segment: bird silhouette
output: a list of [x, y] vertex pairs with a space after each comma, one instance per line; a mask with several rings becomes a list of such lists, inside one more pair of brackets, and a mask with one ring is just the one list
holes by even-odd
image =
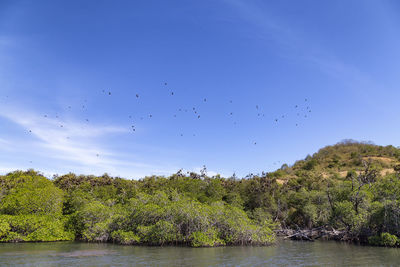
[[136, 94], [136, 98], [139, 98], [139, 94]]

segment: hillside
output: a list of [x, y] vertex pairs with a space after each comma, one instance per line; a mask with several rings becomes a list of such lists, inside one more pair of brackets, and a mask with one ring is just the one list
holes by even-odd
[[307, 156], [304, 160], [297, 161], [291, 166], [284, 164], [280, 169], [272, 174], [279, 179], [276, 180], [282, 184], [288, 182], [289, 179], [294, 179], [303, 177], [304, 171], [314, 173], [312, 174], [324, 178], [345, 178], [349, 172], [353, 171], [358, 174], [364, 170], [366, 163], [370, 163], [379, 173], [382, 176], [394, 173], [394, 168], [400, 164], [400, 149], [393, 146], [380, 146], [369, 143], [358, 142], [351, 140], [346, 140], [331, 146], [327, 146], [321, 149], [316, 153], [311, 156]]

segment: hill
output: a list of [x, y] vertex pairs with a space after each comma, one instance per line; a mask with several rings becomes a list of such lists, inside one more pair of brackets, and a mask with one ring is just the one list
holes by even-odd
[[291, 167], [285, 164], [278, 170], [271, 175], [276, 176], [279, 183], [285, 183], [290, 179], [303, 177], [305, 171], [309, 171], [322, 178], [332, 177], [343, 178], [350, 172], [355, 172], [359, 175], [365, 168], [365, 163], [371, 164], [383, 177], [387, 174], [391, 174], [395, 172], [395, 167], [400, 164], [400, 149], [393, 146], [381, 146], [373, 144], [369, 142], [359, 142], [352, 140], [345, 140], [334, 145], [324, 147], [311, 156], [309, 155], [303, 160], [296, 161]]

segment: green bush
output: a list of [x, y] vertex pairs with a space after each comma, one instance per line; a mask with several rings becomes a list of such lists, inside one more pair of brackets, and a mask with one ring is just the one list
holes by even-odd
[[73, 240], [74, 236], [73, 233], [65, 230], [65, 220], [53, 216], [45, 215], [0, 215], [0, 241], [3, 242], [35, 241], [50, 241]]
[[398, 238], [394, 235], [392, 235], [388, 233], [382, 233], [381, 235], [382, 245], [387, 246], [391, 246], [391, 247], [395, 246], [398, 242]]
[[163, 245], [167, 243], [171, 243], [177, 240], [178, 235], [176, 227], [171, 223], [167, 221], [161, 220], [156, 223], [156, 224], [149, 226], [140, 226], [137, 228], [140, 238], [145, 242], [149, 244], [156, 245]]
[[118, 230], [111, 233], [111, 237], [113, 241], [114, 242], [120, 244], [126, 245], [139, 244], [140, 242], [140, 237], [134, 233], [135, 232], [129, 231]]
[[17, 174], [19, 173], [15, 173], [2, 177], [2, 189], [6, 192], [0, 202], [0, 212], [3, 214], [15, 215], [30, 214], [53, 214], [60, 215], [62, 210], [63, 200], [63, 192], [58, 188], [49, 180], [42, 176], [40, 176], [35, 173]]
[[217, 233], [218, 233], [216, 229], [209, 229], [208, 231], [204, 232], [197, 231], [192, 233], [190, 237], [190, 242], [191, 246], [196, 247], [211, 247], [225, 244], [225, 242], [218, 238]]
[[396, 236], [389, 233], [384, 232], [379, 236], [372, 236], [368, 238], [368, 242], [370, 245], [381, 246], [385, 246], [392, 247], [396, 246], [399, 242], [399, 238]]

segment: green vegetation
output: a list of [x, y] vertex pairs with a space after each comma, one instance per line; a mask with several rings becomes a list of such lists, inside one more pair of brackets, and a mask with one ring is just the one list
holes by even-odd
[[383, 246], [399, 246], [400, 228], [400, 149], [390, 146], [385, 147], [351, 141], [346, 141], [336, 145], [326, 147], [291, 166], [285, 164], [275, 172], [250, 175], [243, 179], [214, 177], [207, 177], [205, 168], [200, 174], [192, 173], [184, 175], [181, 171], [169, 177], [146, 177], [140, 180], [130, 180], [110, 177], [106, 174], [100, 177], [69, 174], [48, 179], [32, 170], [26, 172], [16, 171], [0, 177], [0, 242], [32, 241], [81, 240], [91, 242], [111, 242], [124, 244], [211, 246], [230, 245], [264, 245], [274, 242], [276, 228], [307, 229], [317, 228], [334, 229], [341, 232], [340, 240], [344, 240]]

